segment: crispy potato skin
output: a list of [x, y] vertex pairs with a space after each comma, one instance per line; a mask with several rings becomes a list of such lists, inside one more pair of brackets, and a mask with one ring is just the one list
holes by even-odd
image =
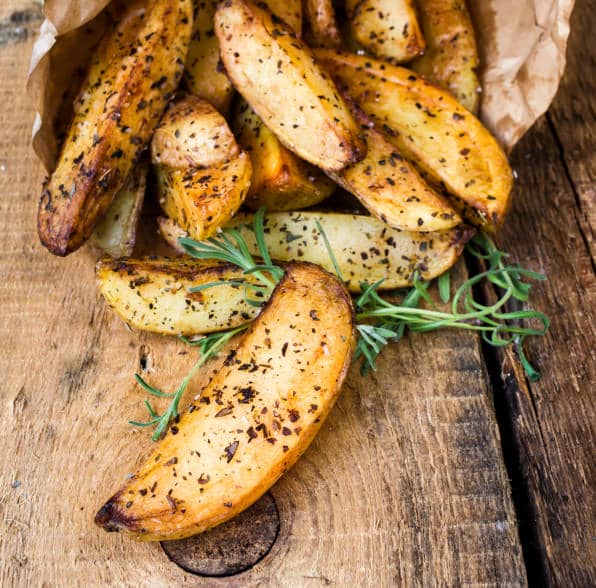
[[461, 218], [445, 199], [426, 183], [416, 170], [382, 132], [374, 128], [369, 118], [353, 104], [352, 112], [357, 120], [361, 123], [367, 144], [367, 154], [364, 159], [337, 172], [329, 174], [337, 183], [357, 197], [370, 213], [393, 228], [411, 231], [435, 231], [449, 229], [461, 224]]
[[502, 223], [509, 206], [513, 177], [506, 156], [494, 138], [476, 117], [468, 111], [449, 93], [430, 84], [410, 70], [385, 63], [368, 57], [328, 50], [317, 50], [318, 59], [331, 71], [342, 91], [350, 95], [362, 110], [370, 116], [376, 126], [386, 132], [389, 140], [433, 182], [445, 188], [453, 198], [453, 202], [472, 223], [494, 233]]
[[255, 211], [263, 205], [268, 211], [296, 210], [315, 205], [327, 198], [335, 189], [335, 184], [315, 167], [299, 158], [283, 146], [277, 138], [244, 100], [240, 100], [234, 116], [234, 129], [239, 144], [250, 155], [252, 166], [252, 175], [250, 188], [244, 204]]
[[105, 215], [95, 228], [88, 242], [114, 258], [128, 257], [132, 254], [136, 239], [136, 231], [144, 200], [148, 168], [148, 163], [143, 158], [142, 162], [135, 165], [123, 185], [114, 198]]
[[330, 274], [312, 264], [290, 264], [267, 305], [202, 392], [200, 400], [193, 403], [137, 472], [97, 513], [95, 521], [106, 530], [130, 533], [138, 539], [149, 541], [179, 539], [204, 531], [231, 518], [252, 504], [292, 466], [309, 445], [335, 402], [350, 364], [354, 345], [354, 322], [351, 298], [343, 286]]
[[338, 48], [341, 44], [341, 37], [338, 26], [332, 0], [304, 0], [304, 9], [307, 25], [307, 32], [306, 37], [308, 42], [311, 47], [329, 48]]
[[476, 114], [478, 110], [480, 94], [480, 85], [476, 71], [479, 61], [474, 29], [465, 0], [418, 0], [418, 5], [422, 29], [427, 42], [427, 48], [423, 56], [416, 59], [412, 64], [412, 68], [431, 82], [450, 91], [467, 109]]
[[[373, 217], [348, 214], [304, 211], [269, 213], [265, 215], [265, 241], [274, 260], [283, 261], [301, 260], [317, 264], [331, 272], [335, 271], [317, 225], [318, 220], [328, 238], [347, 288], [353, 292], [359, 292], [361, 282], [374, 283], [383, 279], [380, 289], [390, 290], [412, 285], [415, 272], [424, 280], [429, 280], [443, 273], [455, 263], [461, 254], [465, 244], [475, 232], [472, 228], [462, 225], [451, 229], [426, 233], [395, 230]], [[245, 239], [252, 254], [258, 255], [258, 248], [253, 232], [242, 225], [251, 225], [253, 216], [239, 213], [230, 224], [237, 227]]]
[[239, 326], [254, 318], [258, 310], [244, 301], [243, 288], [223, 285], [196, 292], [188, 291], [192, 287], [223, 280], [246, 279], [238, 267], [224, 264], [214, 265], [187, 258], [186, 259], [152, 258], [114, 260], [107, 258], [98, 261], [96, 273], [99, 290], [110, 307], [131, 327], [160, 334], [189, 336], [218, 331]]
[[228, 0], [220, 5], [215, 16], [215, 26], [221, 49], [221, 56], [227, 71], [235, 86], [263, 121], [286, 147], [307, 161], [325, 170], [338, 170], [361, 159], [365, 153], [365, 145], [360, 137], [360, 131], [332, 81], [316, 63], [310, 50], [282, 21], [247, 0]]
[[165, 213], [197, 240], [203, 240], [209, 237], [235, 214], [247, 195], [250, 184], [252, 168], [248, 154], [241, 151], [224, 118], [207, 102], [195, 96], [188, 96], [174, 105], [166, 112], [154, 137], [151, 146], [152, 160], [156, 167], [160, 203]]
[[222, 113], [227, 113], [234, 93], [234, 88], [224, 69], [220, 66], [219, 43], [214, 33], [214, 27], [213, 18], [220, 0], [203, 0], [194, 3], [194, 21], [191, 40], [185, 65], [184, 77], [188, 89], [194, 94], [206, 100]]
[[89, 69], [75, 108], [75, 114], [62, 148], [56, 168], [44, 186], [38, 212], [38, 231], [42, 243], [55, 255], [65, 255], [79, 248], [89, 237], [97, 223], [106, 211], [148, 142], [181, 77], [192, 25], [192, 10], [190, 0], [156, 0], [152, 2], [135, 2], [130, 5], [114, 29], [106, 34]]
[[346, 0], [346, 9], [350, 25], [350, 31], [355, 40], [368, 52], [377, 57], [396, 63], [408, 61], [420, 54], [425, 49], [425, 40], [419, 25], [413, 0]]

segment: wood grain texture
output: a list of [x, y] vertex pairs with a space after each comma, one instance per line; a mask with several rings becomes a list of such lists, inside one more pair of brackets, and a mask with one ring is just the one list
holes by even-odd
[[[146, 434], [126, 425], [127, 418], [143, 418], [142, 395], [130, 376], [141, 369], [154, 384], [172, 387], [192, 361], [187, 348], [175, 340], [131, 332], [100, 302], [94, 285], [93, 255], [87, 248], [63, 260], [51, 257], [39, 246], [35, 232], [35, 213], [43, 173], [29, 146], [32, 113], [22, 98], [31, 37], [14, 35], [0, 47], [0, 79], [12, 81], [0, 87], [0, 265], [4, 279], [0, 285], [0, 309], [4, 352], [0, 357], [2, 380], [0, 404], [0, 586], [50, 585], [192, 586], [341, 586], [525, 585], [526, 578], [490, 394], [477, 339], [467, 334], [448, 332], [411, 337], [384, 352], [374, 377], [363, 378], [353, 369], [339, 401], [317, 439], [297, 465], [273, 489], [281, 520], [280, 534], [270, 553], [247, 573], [225, 579], [200, 579], [171, 563], [158, 544], [139, 544], [94, 528], [92, 520], [98, 506], [140, 462], [150, 443]], [[15, 9], [31, 8], [22, 0], [11, 0], [0, 8], [3, 23]], [[556, 308], [550, 298], [543, 310]], [[563, 521], [571, 530], [575, 521]], [[542, 241], [533, 244], [541, 252]]]
[[596, 371], [593, 348], [596, 337], [596, 279], [594, 271], [595, 150], [594, 133], [594, 57], [586, 50], [585, 35], [596, 26], [596, 15], [586, 3], [578, 3], [572, 22], [567, 73], [549, 113], [514, 150], [513, 165], [519, 175], [513, 208], [500, 240], [500, 245], [527, 266], [546, 273], [548, 281], [536, 287], [532, 296], [532, 305], [553, 318], [549, 334], [540, 340], [528, 340], [527, 351], [542, 373], [541, 382], [529, 384], [511, 352], [500, 355], [503, 366], [503, 390], [506, 396], [508, 425], [511, 429], [526, 503], [530, 512], [524, 514], [535, 542], [530, 548], [537, 556], [535, 581], [548, 586], [587, 586], [596, 584], [596, 553], [593, 548], [593, 539], [596, 535], [595, 512], [594, 442]]

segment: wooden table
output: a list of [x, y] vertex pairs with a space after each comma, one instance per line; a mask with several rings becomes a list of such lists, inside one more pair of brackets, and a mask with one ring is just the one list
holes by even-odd
[[0, 7], [0, 307], [2, 331], [0, 429], [0, 586], [175, 586], [391, 586], [526, 585], [588, 586], [596, 583], [593, 477], [594, 375], [594, 151], [594, 59], [588, 50], [596, 22], [590, 3], [578, 3], [573, 19], [567, 74], [554, 104], [515, 150], [512, 161], [518, 175], [514, 207], [499, 243], [517, 260], [548, 275], [548, 281], [534, 289], [533, 305], [553, 317], [549, 336], [529, 343], [528, 353], [544, 375], [538, 384], [528, 384], [513, 354], [483, 348], [475, 335], [451, 332], [409, 337], [383, 354], [377, 374], [363, 379], [353, 370], [338, 403], [312, 447], [272, 491], [280, 516], [280, 534], [266, 557], [244, 573], [226, 578], [203, 578], [186, 572], [170, 561], [158, 544], [140, 544], [99, 530], [92, 524], [95, 510], [120, 483], [149, 445], [148, 437], [125, 424], [129, 417], [142, 417], [141, 394], [130, 379], [141, 363], [159, 385], [174, 382], [191, 360], [179, 342], [127, 330], [99, 299], [94, 285], [93, 256], [86, 249], [63, 260], [52, 257], [40, 247], [35, 232], [35, 215], [43, 171], [28, 145], [33, 114], [23, 93], [32, 41], [40, 21], [39, 9], [28, 0], [7, 0]]

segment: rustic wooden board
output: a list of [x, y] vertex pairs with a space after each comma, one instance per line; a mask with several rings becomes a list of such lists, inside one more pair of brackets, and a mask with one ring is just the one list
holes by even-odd
[[552, 317], [551, 331], [544, 339], [529, 341], [527, 348], [543, 375], [539, 383], [528, 383], [511, 354], [502, 355], [507, 417], [517, 463], [514, 467], [520, 483], [522, 535], [528, 540], [529, 577], [539, 585], [566, 586], [588, 586], [596, 583], [596, 553], [593, 548], [596, 527], [594, 513], [594, 442], [596, 371], [594, 344], [596, 337], [596, 280], [594, 270], [594, 239], [596, 192], [595, 178], [596, 156], [594, 97], [596, 92], [594, 54], [586, 49], [586, 35], [596, 27], [596, 13], [585, 3], [578, 3], [572, 22], [567, 71], [558, 95], [548, 114], [515, 150], [513, 164], [519, 175], [512, 212], [500, 240], [514, 258], [547, 274], [549, 280], [537, 287], [532, 297], [533, 305]]
[[[412, 337], [384, 353], [376, 376], [364, 379], [353, 369], [338, 404], [311, 448], [297, 466], [272, 489], [281, 515], [281, 532], [271, 552], [249, 572], [226, 579], [199, 579], [169, 561], [158, 545], [137, 544], [93, 527], [94, 511], [131, 471], [149, 446], [146, 434], [131, 429], [125, 421], [142, 416], [141, 393], [130, 380], [143, 361], [150, 378], [158, 384], [172, 384], [192, 361], [182, 343], [128, 331], [100, 302], [94, 288], [93, 255], [86, 249], [64, 260], [54, 259], [38, 245], [35, 233], [35, 210], [43, 171], [28, 148], [32, 113], [23, 99], [23, 88], [36, 12], [34, 6], [22, 0], [9, 0], [0, 7], [0, 80], [11, 80], [0, 87], [0, 262], [4, 279], [0, 287], [0, 308], [4, 345], [0, 363], [3, 376], [0, 398], [0, 586], [104, 584], [139, 586], [199, 585], [272, 586], [360, 585], [364, 586], [494, 584], [525, 585], [526, 577], [491, 398], [478, 340], [469, 334], [449, 333]], [[548, 390], [566, 390], [574, 367], [558, 359], [571, 375], [552, 384], [545, 373], [544, 394], [567, 406], [566, 418], [552, 431], [564, 434], [553, 476], [570, 472], [561, 461], [575, 456], [570, 428], [576, 395], [566, 401]], [[538, 480], [547, 479], [556, 493], [560, 479], [550, 476], [550, 462], [540, 453], [527, 451]], [[542, 208], [549, 192], [529, 164], [523, 191], [542, 190]], [[538, 260], [544, 242], [529, 237], [515, 252], [521, 260], [530, 252]], [[544, 529], [550, 524], [547, 495], [536, 485], [534, 506], [546, 513]], [[555, 334], [546, 348], [530, 348], [542, 364], [558, 348]], [[571, 537], [578, 519], [575, 503], [558, 536]], [[14, 10], [27, 10], [23, 31], [15, 33]], [[556, 299], [544, 296], [536, 303], [552, 314]], [[564, 553], [551, 563], [558, 571], [569, 566]], [[558, 198], [573, 198], [573, 193], [561, 183]], [[509, 392], [512, 399], [526, 398], [517, 388]], [[527, 420], [534, 441], [537, 420]], [[582, 453], [582, 468], [590, 464]], [[570, 322], [564, 331], [571, 340]], [[560, 264], [561, 256], [548, 263]]]

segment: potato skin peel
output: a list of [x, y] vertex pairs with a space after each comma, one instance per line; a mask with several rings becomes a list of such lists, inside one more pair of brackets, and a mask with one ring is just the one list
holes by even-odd
[[204, 531], [233, 517], [256, 501], [295, 463], [311, 442], [335, 402], [350, 364], [355, 341], [353, 308], [350, 296], [342, 285], [326, 271], [311, 264], [290, 264], [268, 303], [196, 401], [186, 410], [134, 476], [98, 512], [94, 521], [106, 530], [126, 532], [141, 540], [150, 541], [179, 539]]
[[38, 231], [41, 242], [51, 253], [63, 256], [79, 248], [89, 237], [127, 177], [133, 165], [149, 141], [162, 113], [181, 79], [192, 23], [191, 0], [157, 0], [151, 3], [135, 2], [128, 7], [121, 21], [106, 35], [95, 55], [75, 105], [75, 114], [69, 128], [55, 169], [43, 188], [38, 213]]

